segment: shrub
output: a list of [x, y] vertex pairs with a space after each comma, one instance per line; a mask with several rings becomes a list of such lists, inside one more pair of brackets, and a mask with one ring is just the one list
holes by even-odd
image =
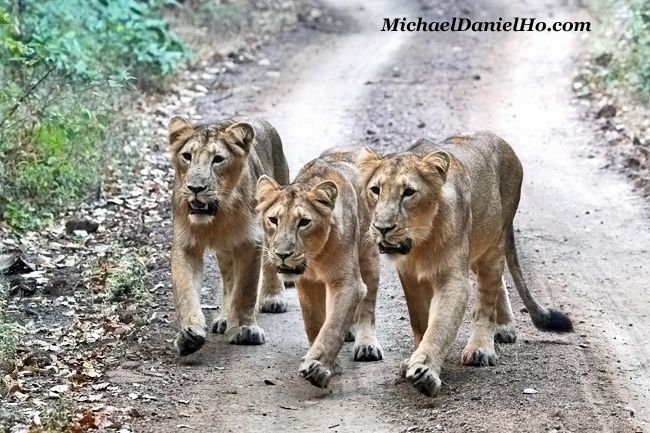
[[11, 227], [18, 230], [30, 229], [50, 218], [65, 205], [82, 197], [97, 178], [99, 169], [97, 153], [114, 112], [112, 108], [119, 95], [118, 91], [129, 87], [133, 81], [146, 88], [175, 72], [191, 54], [183, 42], [156, 13], [160, 6], [170, 2], [159, 0], [0, 0], [0, 210]]

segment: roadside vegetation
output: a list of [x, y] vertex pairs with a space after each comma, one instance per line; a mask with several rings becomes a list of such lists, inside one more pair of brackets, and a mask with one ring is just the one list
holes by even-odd
[[594, 17], [602, 21], [599, 30], [591, 44], [593, 62], [590, 66], [592, 74], [591, 79], [594, 84], [608, 88], [614, 94], [619, 95], [635, 93], [641, 103], [648, 103], [650, 99], [650, 29], [650, 3], [646, 0], [591, 0]]
[[608, 145], [608, 152], [616, 168], [623, 170], [642, 194], [650, 197], [650, 3], [646, 0], [591, 0], [587, 3], [591, 16], [598, 22], [586, 45], [587, 53], [580, 65], [574, 85], [577, 95], [592, 102], [592, 111]]
[[49, 221], [66, 206], [84, 198], [94, 186], [99, 184], [100, 164], [117, 144], [109, 141], [115, 134], [111, 129], [120, 107], [128, 99], [133, 88], [152, 90], [164, 85], [166, 79], [191, 57], [190, 51], [183, 42], [158, 15], [158, 11], [168, 0], [113, 0], [106, 2], [99, 0], [0, 0], [0, 209], [3, 219], [11, 230], [22, 231], [35, 228]]

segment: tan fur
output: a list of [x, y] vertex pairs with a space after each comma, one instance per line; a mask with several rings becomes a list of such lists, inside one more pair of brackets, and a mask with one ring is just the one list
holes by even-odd
[[502, 277], [506, 258], [520, 295], [538, 329], [555, 332], [570, 332], [571, 322], [562, 313], [546, 309], [535, 301], [526, 287], [517, 261], [512, 224], [518, 206], [523, 173], [520, 161], [507, 143], [492, 133], [484, 131], [455, 136], [436, 146], [422, 139], [406, 152], [382, 157], [368, 149], [360, 156], [359, 163], [363, 196], [372, 212], [372, 221], [369, 236], [385, 252], [397, 268], [404, 290], [417, 349], [403, 365], [402, 374], [424, 393], [435, 397], [440, 388], [440, 374], [443, 362], [457, 334], [467, 304], [469, 285], [469, 268], [477, 275], [477, 300], [473, 310], [471, 336], [460, 358], [465, 365], [494, 365], [498, 362], [493, 341], [512, 342], [516, 339], [512, 312]]
[[287, 279], [295, 281], [301, 305], [305, 327], [310, 347], [300, 367], [301, 374], [315, 386], [328, 387], [335, 361], [350, 327], [355, 322], [355, 361], [382, 360], [382, 350], [377, 341], [375, 330], [375, 304], [379, 279], [378, 251], [373, 244], [363, 242], [362, 238], [368, 227], [370, 217], [365, 202], [358, 200], [358, 172], [355, 163], [362, 148], [337, 148], [328, 151], [304, 167], [292, 184], [284, 188], [268, 177], [261, 177], [258, 183], [258, 196], [260, 217], [268, 245], [265, 260], [277, 267], [303, 271], [299, 274], [280, 273]]
[[[199, 304], [203, 277], [203, 257], [206, 250], [214, 250], [222, 274], [224, 303], [221, 315], [212, 322], [213, 332], [226, 333], [230, 342], [238, 344], [261, 344], [265, 341], [264, 333], [256, 324], [254, 315], [259, 281], [261, 287], [260, 310], [286, 311], [286, 303], [282, 296], [284, 288], [275, 271], [261, 265], [262, 243], [262, 232], [256, 217], [256, 181], [262, 175], [272, 176], [281, 184], [288, 184], [289, 174], [280, 139], [273, 127], [265, 121], [242, 117], [231, 118], [212, 125], [194, 126], [180, 116], [171, 119], [169, 126], [169, 139], [175, 175], [173, 194], [173, 239], [171, 255], [171, 267], [176, 313], [181, 329], [176, 340], [176, 347], [181, 355], [186, 355], [199, 349], [204, 342], [207, 325]], [[214, 215], [190, 213], [190, 202], [205, 206], [219, 207]], [[260, 282], [260, 269], [263, 275]]]

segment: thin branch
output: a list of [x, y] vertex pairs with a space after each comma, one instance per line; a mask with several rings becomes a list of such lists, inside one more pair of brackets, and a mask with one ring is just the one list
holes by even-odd
[[11, 117], [25, 99], [29, 97], [40, 84], [49, 76], [52, 71], [54, 71], [55, 67], [51, 67], [36, 83], [34, 83], [31, 87], [25, 91], [21, 97], [5, 116], [5, 117], [0, 124], [0, 128], [5, 123], [7, 119]]
[[73, 93], [52, 101], [41, 108], [37, 110], [22, 118], [8, 126], [0, 129], [0, 133], [13, 127], [42, 112], [49, 107], [55, 104], [71, 97], [85, 92], [94, 88], [105, 86], [108, 83], [103, 83], [101, 84], [92, 85]]

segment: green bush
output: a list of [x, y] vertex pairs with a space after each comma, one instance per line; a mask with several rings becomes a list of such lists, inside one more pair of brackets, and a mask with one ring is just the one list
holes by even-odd
[[134, 81], [144, 89], [175, 72], [191, 55], [184, 43], [157, 14], [158, 9], [169, 1], [157, 0], [0, 0], [0, 209], [9, 225], [18, 230], [30, 229], [49, 219], [65, 205], [82, 197], [97, 178], [99, 167], [97, 154], [114, 111], [111, 106], [119, 96], [119, 91], [129, 87]]
[[[594, 69], [594, 77], [597, 81], [609, 86], [622, 87], [627, 91], [637, 92], [644, 95], [643, 99], [648, 100], [650, 92], [650, 0], [592, 0], [592, 7], [598, 15], [609, 14], [605, 16], [603, 36], [597, 41], [596, 58]], [[612, 33], [618, 36], [612, 38]]]
[[638, 71], [640, 84], [643, 91], [650, 94], [650, 3], [646, 0], [633, 0], [631, 3], [631, 17], [629, 27], [630, 58], [631, 66]]

